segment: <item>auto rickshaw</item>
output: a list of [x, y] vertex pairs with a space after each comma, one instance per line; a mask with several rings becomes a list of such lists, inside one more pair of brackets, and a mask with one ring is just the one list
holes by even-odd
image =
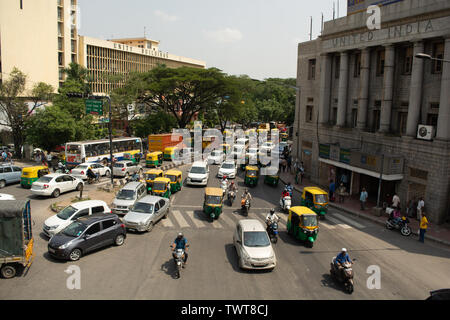
[[227, 144], [221, 144], [222, 149], [224, 154], [229, 154], [231, 151], [231, 145]]
[[170, 179], [162, 177], [161, 177], [154, 179], [152, 190], [152, 195], [158, 196], [170, 199], [171, 194]]
[[320, 219], [324, 219], [326, 214], [328, 210], [328, 193], [325, 191], [317, 187], [305, 187], [302, 194], [301, 199], [301, 205], [309, 208], [319, 215]]
[[287, 222], [287, 229], [288, 233], [292, 235], [297, 239], [305, 242], [308, 247], [312, 248], [315, 241], [316, 241], [319, 230], [317, 214], [310, 209], [306, 207], [302, 206], [293, 207], [289, 210], [289, 214]]
[[156, 178], [163, 177], [164, 175], [164, 174], [163, 170], [159, 169], [149, 169], [151, 170], [147, 170], [144, 174], [148, 193], [151, 193], [153, 187], [153, 183]]
[[245, 169], [245, 182], [244, 180], [245, 185], [253, 187], [257, 185], [259, 176], [259, 168], [255, 166], [246, 166]]
[[276, 167], [274, 170], [268, 169], [266, 170], [269, 170], [269, 174], [265, 175], [264, 182], [266, 184], [274, 186], [278, 186], [279, 180], [279, 175], [278, 170]]
[[288, 141], [288, 134], [285, 132], [282, 133], [281, 132], [279, 136], [282, 142], [283, 140], [284, 142]]
[[175, 157], [175, 155], [176, 147], [168, 147], [164, 149], [164, 160], [173, 161]]
[[146, 166], [147, 168], [154, 167], [158, 167], [162, 165], [164, 156], [162, 152], [158, 151], [155, 152], [149, 153], [148, 153], [146, 157]]
[[182, 179], [182, 172], [178, 170], [173, 169], [168, 171], [167, 170], [164, 174], [164, 177], [170, 179], [171, 188], [171, 192], [172, 194], [182, 189], [183, 180]]
[[205, 188], [205, 195], [203, 209], [204, 213], [211, 218], [211, 221], [218, 218], [222, 212], [224, 194], [222, 189], [220, 188], [213, 188], [207, 187], [209, 188]]
[[141, 152], [138, 150], [133, 150], [135, 151], [130, 151], [123, 154], [123, 159], [125, 160], [129, 160], [133, 162], [135, 164], [139, 164], [139, 163], [141, 159]]
[[31, 188], [32, 183], [36, 181], [41, 177], [46, 175], [50, 173], [49, 167], [45, 166], [34, 166], [32, 167], [27, 167], [22, 169], [22, 172], [20, 184], [23, 188]]

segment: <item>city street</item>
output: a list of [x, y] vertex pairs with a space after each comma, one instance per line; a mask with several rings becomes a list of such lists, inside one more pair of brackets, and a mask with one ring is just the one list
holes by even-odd
[[[261, 176], [258, 185], [250, 191], [254, 199], [248, 218], [258, 219], [263, 222], [270, 208], [275, 207], [281, 220], [279, 242], [273, 245], [277, 259], [277, 266], [272, 272], [260, 271], [244, 271], [239, 269], [236, 251], [233, 245], [233, 234], [237, 221], [244, 218], [240, 212], [240, 201], [235, 201], [231, 208], [225, 200], [224, 211], [217, 221], [209, 222], [202, 211], [204, 188], [184, 186], [182, 190], [171, 197], [171, 211], [167, 219], [160, 221], [150, 233], [128, 232], [124, 246], [106, 248], [83, 257], [77, 262], [54, 261], [47, 253], [47, 239], [41, 232], [44, 220], [53, 214], [49, 209], [50, 204], [75, 197], [75, 192], [61, 195], [57, 200], [30, 196], [30, 192], [17, 185], [6, 186], [1, 192], [15, 195], [17, 199], [31, 199], [32, 216], [34, 220], [35, 259], [27, 274], [8, 280], [0, 279], [0, 299], [200, 299], [250, 299], [254, 300], [273, 299], [335, 299], [426, 299], [431, 290], [450, 287], [448, 268], [450, 257], [450, 248], [428, 242], [421, 244], [413, 237], [402, 237], [399, 232], [390, 231], [379, 225], [330, 209], [327, 219], [319, 222], [320, 232], [313, 248], [308, 248], [302, 243], [292, 238], [286, 231], [287, 214], [279, 212], [278, 202], [283, 186], [281, 181], [277, 188], [265, 185]], [[355, 277], [355, 292], [350, 296], [329, 275], [331, 259], [345, 246], [352, 259], [357, 258], [354, 265]], [[181, 274], [181, 279], [175, 279], [174, 265], [169, 247], [180, 230], [190, 243], [188, 264]], [[79, 266], [81, 271], [81, 290], [69, 290], [65, 284], [69, 276], [65, 271], [71, 265]], [[368, 266], [379, 266], [381, 273], [381, 289], [371, 289], [367, 288]], [[210, 166], [210, 177], [208, 186], [218, 187], [217, 166]], [[239, 190], [239, 199], [245, 187], [243, 183], [243, 172], [239, 169], [239, 176], [236, 180]], [[293, 205], [299, 205], [299, 193], [294, 193]], [[96, 185], [85, 185], [86, 192], [96, 189]], [[184, 180], [189, 166], [182, 166]]]

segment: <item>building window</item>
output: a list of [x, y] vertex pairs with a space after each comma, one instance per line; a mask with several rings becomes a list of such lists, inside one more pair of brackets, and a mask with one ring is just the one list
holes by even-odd
[[373, 110], [373, 116], [372, 131], [374, 132], [378, 131], [378, 130], [380, 126], [380, 110]]
[[337, 112], [338, 108], [337, 107], [333, 107], [332, 109], [331, 122], [332, 125], [336, 125], [337, 121]]
[[357, 127], [357, 123], [358, 109], [352, 109], [352, 118], [351, 120], [352, 128], [356, 128]]
[[355, 55], [354, 72], [354, 77], [357, 78], [360, 76], [361, 70], [361, 54], [359, 53]]
[[58, 38], [58, 49], [59, 51], [63, 51], [63, 40], [62, 38]]
[[20, 0], [20, 9], [23, 10], [23, 0]]
[[376, 74], [377, 76], [381, 76], [384, 75], [385, 57], [385, 53], [384, 49], [382, 52], [381, 50], [377, 52], [377, 63]]
[[308, 76], [308, 80], [313, 80], [315, 79], [316, 63], [316, 59], [310, 59], [309, 61]]
[[63, 55], [62, 53], [58, 53], [58, 64], [59, 66], [63, 66], [64, 65], [63, 60]]
[[335, 59], [335, 78], [338, 79], [339, 79], [340, 75], [340, 56], [336, 56]]
[[314, 107], [310, 105], [309, 104], [306, 108], [306, 122], [312, 122], [313, 120], [313, 111]]
[[410, 75], [412, 70], [413, 58], [413, 47], [411, 46], [409, 47], [403, 48], [402, 52], [403, 68], [403, 75]]
[[428, 113], [427, 116], [427, 125], [428, 125], [432, 126], [437, 127], [438, 118], [438, 114], [434, 113]]
[[[433, 47], [433, 57], [437, 58], [438, 59], [444, 59], [444, 43], [435, 43]], [[433, 66], [432, 73], [436, 74], [440, 74], [442, 73], [443, 65], [443, 61], [433, 60]]]
[[63, 10], [60, 6], [59, 8], [58, 6], [57, 11], [58, 20], [61, 21], [63, 20]]
[[398, 115], [398, 131], [401, 135], [405, 135], [406, 133], [407, 121], [407, 117], [408, 113], [406, 112], [399, 112]]

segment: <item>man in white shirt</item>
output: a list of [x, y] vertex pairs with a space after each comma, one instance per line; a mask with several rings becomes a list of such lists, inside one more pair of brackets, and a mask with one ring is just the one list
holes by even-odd
[[420, 221], [421, 221], [422, 217], [422, 211], [424, 207], [424, 202], [423, 197], [420, 197], [418, 202], [417, 213], [417, 220]]
[[392, 202], [393, 200], [393, 203], [392, 204], [394, 208], [399, 208], [400, 204], [400, 199], [398, 195], [396, 194], [394, 194]]

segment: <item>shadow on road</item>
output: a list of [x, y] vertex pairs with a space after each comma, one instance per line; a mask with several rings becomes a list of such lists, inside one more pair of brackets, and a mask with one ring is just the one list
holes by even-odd
[[264, 274], [269, 273], [273, 270], [257, 270], [259, 269], [253, 270], [245, 270], [240, 268], [239, 266], [238, 257], [234, 244], [226, 244], [225, 247], [225, 252], [228, 260], [234, 271], [239, 273], [248, 274]]
[[341, 291], [343, 290], [341, 286], [335, 281], [331, 275], [327, 273], [322, 275], [322, 279], [321, 282], [323, 287], [331, 288], [337, 290], [337, 291]]
[[175, 268], [175, 264], [173, 259], [172, 258], [162, 264], [161, 266], [161, 270], [163, 271], [173, 279], [178, 279], [176, 276]]

